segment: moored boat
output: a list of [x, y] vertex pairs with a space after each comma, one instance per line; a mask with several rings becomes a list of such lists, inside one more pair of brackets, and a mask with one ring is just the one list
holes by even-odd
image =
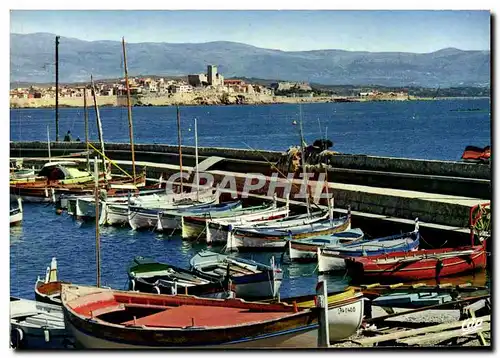
[[317, 247], [334, 246], [340, 246], [358, 241], [364, 239], [364, 234], [362, 230], [358, 228], [340, 232], [327, 236], [323, 236], [313, 237], [309, 239], [293, 240], [289, 240], [286, 247], [287, 251], [286, 252], [288, 257], [291, 261], [308, 262], [315, 261], [317, 258]]
[[232, 202], [228, 202], [216, 204], [212, 204], [203, 206], [188, 208], [182, 210], [158, 211], [158, 219], [156, 227], [156, 231], [173, 230], [180, 230], [182, 227], [182, 221], [183, 217], [188, 216], [205, 215], [209, 216], [213, 215], [217, 215], [224, 212], [229, 215], [234, 212], [238, 212], [242, 207], [242, 201], [234, 201]]
[[[162, 226], [158, 223], [158, 219], [163, 216], [164, 211], [184, 211], [190, 209], [203, 208], [211, 205], [215, 205], [219, 203], [219, 195], [218, 190], [211, 188], [205, 190], [201, 190], [197, 193], [182, 193], [170, 195], [153, 200], [135, 199], [127, 208], [127, 222], [133, 230], [155, 228], [162, 232], [163, 227], [169, 227], [169, 224], [179, 226], [180, 222], [180, 218], [175, 217], [172, 223], [167, 223], [167, 218], [163, 219], [166, 226]], [[121, 207], [113, 211], [116, 216], [115, 221], [119, 221], [123, 220]]]
[[177, 293], [193, 295], [201, 297], [222, 298], [227, 298], [234, 297], [229, 278], [223, 279], [216, 279], [191, 271], [178, 267], [163, 263], [158, 262], [152, 259], [140, 257], [136, 257], [128, 269], [129, 286], [129, 290], [150, 293], [167, 294], [176, 295]]
[[452, 297], [450, 293], [428, 292], [400, 292], [379, 296], [371, 301], [372, 306], [399, 308], [405, 308], [412, 309], [429, 306], [446, 303], [447, 302], [452, 301]]
[[346, 260], [346, 267], [350, 276], [356, 281], [370, 281], [375, 279], [380, 282], [387, 281], [415, 281], [427, 279], [437, 279], [448, 276], [457, 275], [472, 271], [483, 269], [486, 265], [486, 253], [485, 246], [486, 240], [481, 245], [452, 248], [431, 249], [408, 252], [399, 252], [371, 257], [351, 257]]
[[181, 224], [182, 230], [181, 235], [183, 239], [201, 239], [205, 241], [207, 234], [207, 222], [223, 222], [236, 224], [264, 220], [271, 218], [276, 219], [287, 216], [289, 211], [288, 208], [284, 209], [276, 207], [276, 202], [272, 202], [263, 205], [243, 208], [229, 212], [222, 212], [211, 214], [204, 213], [200, 215], [192, 216], [186, 216], [182, 217]]
[[[286, 228], [301, 225], [311, 224], [326, 219], [329, 214], [323, 211], [313, 212], [311, 215], [304, 214], [289, 216], [286, 214], [283, 218], [273, 217], [256, 221], [241, 221], [236, 218], [227, 220], [219, 219], [209, 220], [206, 228], [207, 236], [207, 243], [219, 243], [226, 244], [231, 241], [233, 230], [240, 228], [279, 229], [283, 230]], [[288, 203], [284, 209], [277, 209], [273, 216], [280, 216], [284, 213], [283, 210], [289, 214]], [[229, 246], [228, 251], [233, 250], [237, 249]]]
[[51, 260], [51, 264], [47, 269], [45, 277], [43, 280], [38, 276], [35, 286], [35, 297], [36, 301], [57, 305], [61, 305], [61, 287], [63, 283], [68, 283], [63, 281], [59, 281], [57, 277], [57, 261], [55, 257]]
[[12, 203], [13, 204], [11, 201], [10, 208], [10, 226], [13, 226], [21, 224], [23, 219], [23, 214], [22, 201], [20, 197], [18, 197], [13, 207]]
[[62, 308], [63, 307], [34, 301], [12, 297], [10, 299], [10, 314], [11, 344], [13, 348], [40, 349], [59, 349], [74, 346], [74, 342], [70, 334], [66, 331]]
[[120, 291], [86, 286], [62, 285], [62, 299], [66, 325], [78, 342], [85, 348], [112, 349], [129, 348], [257, 348], [312, 348], [317, 346], [318, 325], [317, 314], [313, 310], [305, 309], [301, 310], [297, 306], [279, 303], [246, 302], [240, 299], [211, 299], [180, 295], [174, 296]]
[[488, 162], [490, 161], [491, 153], [491, 146], [487, 146], [483, 148], [482, 148], [475, 146], [467, 146], [464, 151], [461, 158], [463, 161], [478, 162]]
[[[328, 313], [329, 335], [330, 343], [345, 339], [355, 334], [360, 327], [364, 317], [364, 297], [362, 293], [356, 291], [352, 288], [348, 288], [341, 292], [337, 292], [329, 293], [327, 298], [328, 306]], [[311, 308], [316, 306], [315, 295], [306, 295], [308, 296], [293, 297], [281, 299], [281, 302], [292, 304], [296, 304], [300, 308]]]
[[369, 240], [364, 240], [340, 246], [333, 246], [317, 247], [317, 252], [318, 272], [324, 272], [345, 270], [346, 266], [345, 261], [347, 257], [353, 257], [374, 256], [387, 253], [398, 252], [406, 252], [418, 249], [420, 238], [418, 218], [415, 223], [415, 230], [410, 232]]
[[236, 297], [247, 298], [272, 298], [278, 296], [283, 278], [283, 271], [275, 265], [274, 257], [272, 257], [270, 265], [266, 265], [252, 260], [249, 260], [205, 250], [198, 253], [190, 260], [191, 269], [203, 275], [217, 279], [225, 279], [228, 274], [235, 287]]
[[347, 215], [336, 219], [325, 219], [311, 223], [280, 228], [266, 227], [250, 227], [246, 228], [238, 227], [234, 229], [228, 237], [227, 250], [253, 250], [257, 249], [276, 250], [283, 250], [288, 240], [293, 239], [304, 239], [317, 236], [329, 235], [351, 229], [351, 216], [349, 211]]

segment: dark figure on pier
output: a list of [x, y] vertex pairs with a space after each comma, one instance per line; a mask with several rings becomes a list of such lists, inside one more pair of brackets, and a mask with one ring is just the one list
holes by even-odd
[[77, 137], [76, 140], [76, 142], [80, 142], [81, 141], [79, 137]]
[[65, 135], [64, 140], [66, 142], [71, 142], [72, 140], [71, 136], [71, 132], [68, 130], [67, 134]]

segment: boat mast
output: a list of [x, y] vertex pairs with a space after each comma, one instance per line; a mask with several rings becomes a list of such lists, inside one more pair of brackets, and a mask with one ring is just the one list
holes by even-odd
[[179, 156], [180, 176], [180, 191], [182, 194], [183, 190], [183, 183], [182, 170], [183, 172], [182, 163], [182, 153], [181, 136], [180, 117], [180, 112], [178, 104], [177, 106], [177, 119], [178, 139], [178, 146]]
[[[330, 199], [329, 190], [328, 172], [328, 168], [325, 164], [325, 177], [326, 191], [329, 214], [330, 224], [333, 225], [333, 206], [334, 208], [333, 199], [333, 193], [331, 198]], [[325, 134], [324, 141], [326, 147], [327, 136], [327, 132], [328, 128], [326, 125], [325, 132]], [[321, 128], [320, 126], [320, 130], [321, 132]]]
[[56, 89], [55, 98], [55, 111], [56, 133], [56, 142], [60, 141], [59, 140], [59, 55], [58, 51], [59, 43], [59, 36], [56, 36], [55, 39], [55, 85]]
[[51, 153], [50, 142], [49, 125], [47, 125], [47, 140], [48, 148], [49, 164], [51, 161]]
[[85, 85], [84, 90], [84, 116], [85, 132], [86, 152], [87, 152], [86, 157], [86, 163], [87, 171], [90, 171], [89, 152], [88, 131], [88, 118], [87, 97], [87, 89]]
[[97, 156], [94, 159], [95, 184], [95, 205], [96, 221], [95, 225], [96, 229], [95, 233], [96, 245], [96, 272], [97, 276], [96, 280], [97, 284], [97, 287], [100, 287], [100, 247], [99, 224], [99, 174]]
[[198, 146], [197, 127], [197, 120], [195, 117], [194, 121], [195, 139], [195, 153], [196, 175], [196, 191], [197, 201], [199, 201], [199, 182], [198, 163]]
[[307, 213], [310, 218], [310, 214], [311, 216], [310, 209], [309, 191], [308, 188], [309, 184], [308, 183], [305, 158], [305, 153], [304, 142], [302, 124], [302, 112], [301, 107], [299, 104], [300, 130], [301, 150], [301, 154], [303, 173], [303, 177], [305, 182], [306, 188], [306, 195]]
[[98, 131], [98, 135], [100, 143], [102, 156], [103, 166], [103, 170], [105, 174], [105, 179], [106, 177], [106, 169], [105, 158], [104, 143], [102, 133], [101, 119], [100, 118], [99, 111], [96, 98], [96, 90], [94, 84], [92, 74], [91, 77], [91, 83], [94, 106], [96, 114], [97, 127]]
[[128, 120], [129, 124], [129, 131], [131, 150], [132, 160], [133, 180], [135, 185], [136, 176], [135, 157], [134, 138], [133, 133], [132, 112], [131, 108], [130, 89], [128, 78], [128, 73], [126, 57], [126, 49], [124, 37], [122, 37], [122, 42], [124, 61], [124, 66], [125, 78], [127, 94]]

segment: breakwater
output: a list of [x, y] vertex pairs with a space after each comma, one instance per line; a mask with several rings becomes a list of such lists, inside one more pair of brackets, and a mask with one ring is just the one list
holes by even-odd
[[[374, 219], [391, 218], [401, 219], [409, 226], [417, 216], [422, 221], [431, 225], [442, 225], [459, 229], [468, 227], [468, 212], [472, 206], [490, 200], [490, 171], [488, 165], [454, 162], [418, 160], [351, 155], [331, 155], [328, 164], [328, 178], [330, 191], [335, 199], [335, 207], [345, 209], [348, 205], [361, 216], [370, 216]], [[235, 177], [236, 189], [240, 194], [251, 173], [257, 173], [268, 177], [265, 184], [252, 194], [266, 197], [270, 183], [269, 176], [277, 172], [274, 164], [284, 157], [284, 153], [273, 151], [252, 151], [239, 149], [199, 147], [200, 161], [210, 157], [220, 157], [225, 158], [204, 171], [214, 176], [215, 182], [220, 184], [225, 176]], [[146, 167], [147, 176], [151, 178], [167, 177], [179, 171], [178, 164], [177, 146], [138, 144], [136, 148], [137, 167]], [[47, 154], [46, 142], [12, 142], [11, 147], [11, 158], [23, 158], [26, 164], [42, 164]], [[130, 145], [121, 143], [106, 143], [106, 154], [126, 170], [130, 171]], [[51, 155], [66, 155], [85, 150], [85, 143], [60, 143], [51, 143]], [[194, 166], [194, 147], [183, 147], [183, 160], [186, 171]], [[291, 176], [298, 182], [292, 192], [300, 190], [300, 171]], [[361, 179], [360, 172], [371, 180], [362, 184], [353, 184]], [[311, 187], [316, 187], [314, 181], [319, 178], [319, 173], [312, 178]], [[463, 194], [448, 194], [454, 190]], [[283, 199], [283, 192], [277, 191], [278, 195]], [[308, 168], [314, 171], [314, 165]], [[343, 176], [334, 175], [343, 172]]]

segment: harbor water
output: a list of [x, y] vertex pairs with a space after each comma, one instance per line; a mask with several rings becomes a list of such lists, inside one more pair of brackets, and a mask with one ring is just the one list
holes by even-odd
[[[52, 205], [24, 203], [24, 216], [22, 225], [10, 228], [10, 281], [11, 295], [34, 300], [34, 286], [37, 276], [44, 277], [46, 268], [50, 263], [52, 257], [56, 257], [58, 262], [58, 279], [74, 283], [92, 285], [96, 285], [96, 253], [95, 226], [94, 222], [80, 223], [66, 214], [57, 215]], [[109, 227], [101, 227], [100, 243], [101, 251], [101, 285], [119, 289], [127, 289], [127, 268], [135, 256], [151, 257], [159, 261], [189, 269], [189, 259], [199, 251], [207, 247], [206, 244], [183, 241], [179, 234], [161, 233], [150, 231], [134, 231], [129, 228]], [[281, 296], [285, 297], [309, 294], [313, 293], [317, 280], [316, 263], [311, 264], [286, 264], [280, 265], [284, 271], [284, 281], [281, 288]], [[237, 254], [240, 256], [269, 264], [272, 255], [279, 265], [281, 258], [281, 252], [267, 253], [254, 252]], [[328, 276], [329, 290], [342, 290], [348, 283], [348, 279], [342, 274]], [[222, 247], [213, 247], [215, 251], [220, 251]]]
[[[302, 105], [305, 139], [310, 142], [326, 135], [334, 143], [333, 150], [348, 153], [427, 159], [458, 160], [467, 145], [485, 146], [491, 144], [490, 99], [463, 100], [312, 104]], [[59, 279], [75, 283], [94, 285], [96, 281], [95, 223], [80, 224], [65, 214], [57, 215], [52, 205], [25, 203], [23, 225], [10, 229], [10, 295], [34, 299], [34, 285], [38, 275], [43, 276], [53, 256], [58, 259]], [[292, 125], [293, 120], [299, 120], [299, 110], [297, 105], [266, 105], [262, 106], [227, 106], [181, 107], [183, 145], [194, 145], [193, 119], [198, 118], [199, 146], [205, 146], [283, 150], [299, 143], [298, 128]], [[121, 290], [127, 286], [127, 267], [136, 255], [149, 257], [188, 269], [190, 257], [207, 245], [182, 241], [178, 234], [133, 231], [128, 228], [103, 227], [101, 231], [101, 284]], [[135, 143], [177, 144], [175, 107], [135, 107], [133, 111]], [[46, 141], [46, 130], [49, 125], [52, 141], [55, 137], [54, 109], [12, 109], [10, 121], [11, 141]], [[313, 293], [318, 277], [315, 264], [294, 264], [282, 264], [285, 273], [280, 296], [286, 297]], [[126, 108], [108, 108], [100, 108], [105, 142], [128, 142], [128, 125]], [[69, 129], [74, 139], [78, 136], [83, 141], [84, 136], [83, 108], [60, 108], [60, 141]], [[349, 284], [349, 278], [340, 274], [327, 276], [329, 290], [340, 290]], [[281, 253], [242, 253], [241, 256], [268, 263], [273, 254], [280, 263]], [[90, 139], [97, 140], [94, 112], [89, 111]]]
[[[424, 159], [459, 160], [467, 144], [482, 147], [491, 144], [490, 99], [452, 99], [435, 101], [421, 101], [301, 104], [305, 141], [310, 142], [326, 136], [334, 143], [333, 150], [346, 153]], [[293, 126], [292, 122], [299, 119], [299, 109], [297, 105], [245, 105], [241, 106], [204, 106], [180, 107], [183, 144], [194, 146], [194, 118], [198, 118], [198, 132], [199, 146], [214, 147], [249, 148], [284, 151], [290, 146], [299, 144], [298, 126]], [[176, 107], [133, 107], [133, 118], [135, 143], [177, 144]], [[10, 124], [10, 141], [46, 141], [48, 125], [51, 139], [55, 141], [55, 109], [11, 109]], [[129, 142], [127, 108], [102, 107], [100, 111], [103, 129], [103, 137], [106, 142]], [[59, 141], [69, 129], [73, 137], [85, 140], [83, 108], [59, 108]], [[92, 108], [89, 112], [89, 125], [90, 139], [97, 141], [95, 113]]]

